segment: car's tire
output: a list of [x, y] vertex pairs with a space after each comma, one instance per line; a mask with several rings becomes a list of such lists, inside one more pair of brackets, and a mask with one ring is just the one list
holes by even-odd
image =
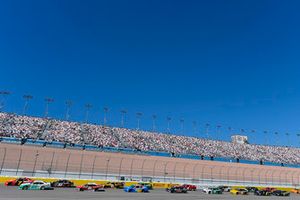
[[42, 186], [41, 185], [40, 190], [44, 190], [45, 188], [46, 187]]
[[28, 190], [29, 188], [29, 186], [25, 186], [21, 189], [24, 190]]

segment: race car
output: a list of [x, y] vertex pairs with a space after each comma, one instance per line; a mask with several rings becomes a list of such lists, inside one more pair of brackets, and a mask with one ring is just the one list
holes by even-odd
[[149, 191], [148, 187], [146, 186], [141, 185], [137, 184], [138, 185], [133, 185], [126, 187], [124, 187], [124, 191], [127, 192], [133, 192], [144, 193], [148, 193]]
[[267, 187], [262, 189], [263, 190], [264, 190], [268, 192], [272, 192], [271, 193], [277, 190], [276, 188]]
[[248, 193], [249, 192], [245, 189], [241, 188], [234, 188], [236, 189], [231, 189], [230, 192], [231, 194], [238, 195], [247, 195]]
[[94, 183], [89, 183], [79, 186], [76, 187], [78, 191], [88, 191], [101, 192], [105, 192], [104, 186], [102, 185], [101, 185]]
[[271, 194], [272, 193], [265, 190], [256, 190], [255, 192], [254, 190], [254, 195], [261, 196], [270, 196]]
[[280, 190], [276, 190], [272, 192], [272, 195], [277, 196], [290, 196], [290, 193], [285, 191]]
[[123, 189], [125, 184], [124, 182], [108, 182], [104, 184], [104, 188], [110, 188]]
[[291, 193], [300, 194], [300, 189], [295, 189], [297, 188], [293, 189], [290, 191]]
[[197, 189], [196, 185], [186, 184], [184, 184], [181, 186], [185, 188], [189, 191], [196, 191], [196, 187]]
[[19, 178], [6, 181], [5, 184], [7, 186], [19, 186], [24, 183], [32, 183], [34, 180], [31, 179], [26, 177], [21, 177], [23, 178]]
[[254, 187], [246, 187], [247, 191], [250, 192], [254, 192], [258, 190], [258, 188]]
[[208, 188], [204, 188], [203, 191], [204, 192], [207, 194], [222, 194], [222, 190], [217, 187], [206, 187]]
[[73, 182], [70, 182], [72, 181], [61, 179], [63, 180], [59, 180], [52, 182], [51, 183], [51, 187], [62, 187], [71, 188], [75, 187]]
[[24, 183], [20, 185], [18, 189], [21, 190], [54, 190], [53, 186], [52, 188], [50, 184], [51, 183], [47, 183], [43, 181], [37, 180], [31, 183], [27, 182], [29, 183]]
[[174, 193], [187, 193], [187, 189], [181, 186], [174, 186], [170, 188], [167, 188], [166, 190], [167, 192]]
[[154, 189], [153, 188], [152, 184], [151, 183], [143, 182], [139, 182], [138, 185], [141, 185], [146, 187], [150, 190]]
[[219, 189], [223, 192], [230, 192], [231, 188], [232, 187], [226, 186], [218, 186]]

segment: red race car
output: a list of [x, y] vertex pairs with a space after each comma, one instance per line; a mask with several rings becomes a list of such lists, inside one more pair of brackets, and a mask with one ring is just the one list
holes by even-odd
[[26, 177], [22, 177], [24, 178], [19, 178], [6, 181], [5, 184], [7, 186], [19, 186], [24, 183], [32, 183], [34, 180], [31, 179]]
[[104, 191], [104, 187], [105, 186], [94, 183], [89, 183], [79, 186], [76, 187], [78, 191], [91, 191], [100, 192], [104, 192], [105, 190]]
[[196, 185], [184, 184], [181, 186], [183, 187], [189, 191], [196, 191]]

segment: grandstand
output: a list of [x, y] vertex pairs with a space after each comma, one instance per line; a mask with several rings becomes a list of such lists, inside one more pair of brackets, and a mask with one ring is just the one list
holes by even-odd
[[33, 143], [37, 141], [46, 145], [51, 145], [55, 144], [59, 146], [68, 147], [66, 146], [95, 150], [95, 149], [102, 150], [108, 149], [112, 150], [128, 152], [167, 156], [176, 156], [186, 158], [219, 160], [222, 161], [235, 161], [239, 162], [267, 164], [281, 166], [286, 165], [296, 167], [300, 161], [300, 150], [296, 148], [248, 144], [243, 144], [192, 137], [137, 130], [115, 127], [103, 126], [84, 123], [57, 120], [55, 119], [34, 117], [5, 113], [0, 113], [0, 133], [3, 140], [7, 140], [7, 138], [19, 140], [23, 143]]

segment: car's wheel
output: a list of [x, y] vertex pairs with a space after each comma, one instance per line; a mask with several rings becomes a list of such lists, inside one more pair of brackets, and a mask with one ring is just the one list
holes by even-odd
[[28, 190], [29, 188], [29, 186], [25, 186], [21, 189], [24, 190]]
[[211, 194], [210, 190], [208, 193], [209, 194]]
[[40, 190], [44, 190], [45, 188], [46, 187], [42, 186], [41, 185]]

